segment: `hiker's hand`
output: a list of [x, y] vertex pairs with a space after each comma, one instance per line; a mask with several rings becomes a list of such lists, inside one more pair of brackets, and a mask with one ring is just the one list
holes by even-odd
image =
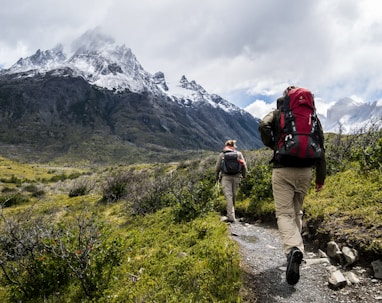
[[324, 185], [322, 184], [317, 184], [316, 182], [315, 191], [317, 192], [321, 191], [323, 189]]

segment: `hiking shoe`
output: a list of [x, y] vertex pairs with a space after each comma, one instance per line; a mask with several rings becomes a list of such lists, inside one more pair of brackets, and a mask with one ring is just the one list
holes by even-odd
[[299, 281], [300, 275], [300, 265], [302, 261], [303, 257], [302, 253], [297, 247], [293, 247], [288, 255], [287, 260], [287, 264], [286, 279], [287, 283], [291, 285], [295, 285]]

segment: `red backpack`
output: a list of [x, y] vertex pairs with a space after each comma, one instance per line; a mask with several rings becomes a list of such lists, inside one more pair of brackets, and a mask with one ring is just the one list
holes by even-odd
[[287, 95], [285, 96], [283, 105], [281, 107], [280, 123], [281, 129], [281, 135], [278, 144], [278, 154], [282, 156], [292, 156], [305, 159], [315, 159], [320, 157], [323, 151], [323, 139], [320, 134], [314, 101], [314, 97], [310, 91], [304, 88], [295, 88], [293, 87], [288, 89]]

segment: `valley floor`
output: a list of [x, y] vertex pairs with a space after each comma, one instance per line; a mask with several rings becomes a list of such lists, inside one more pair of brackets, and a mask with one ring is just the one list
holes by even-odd
[[286, 259], [282, 251], [282, 245], [276, 228], [259, 224], [239, 223], [231, 224], [229, 229], [231, 233], [231, 237], [238, 243], [242, 257], [242, 266], [245, 273], [245, 284], [242, 290], [242, 296], [245, 303], [253, 302], [266, 303], [288, 303], [292, 302], [297, 303], [320, 303], [343, 302], [349, 303], [362, 302], [377, 303], [382, 301], [382, 281], [373, 279], [369, 269], [358, 267], [353, 268], [361, 282], [354, 285], [348, 285], [341, 289], [335, 290], [329, 288], [328, 283], [329, 274], [326, 268], [329, 265], [324, 263], [314, 264], [309, 260], [319, 258], [311, 251], [306, 251], [305, 260], [301, 266], [301, 277], [299, 282], [296, 286], [291, 286], [287, 284], [285, 279]]

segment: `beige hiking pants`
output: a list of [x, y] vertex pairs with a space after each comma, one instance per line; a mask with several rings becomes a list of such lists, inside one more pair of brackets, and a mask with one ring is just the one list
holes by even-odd
[[302, 227], [302, 209], [304, 198], [310, 186], [312, 178], [312, 168], [295, 168], [286, 167], [282, 168], [274, 168], [272, 175], [272, 182], [274, 201], [275, 201], [276, 213], [278, 227], [284, 248], [284, 253], [288, 254], [292, 247], [298, 247], [304, 254], [304, 249], [303, 240], [301, 235]]
[[223, 175], [221, 180], [222, 190], [224, 194], [226, 201], [227, 220], [234, 221], [235, 219], [235, 208], [236, 194], [239, 187], [240, 181], [240, 176], [238, 175]]

